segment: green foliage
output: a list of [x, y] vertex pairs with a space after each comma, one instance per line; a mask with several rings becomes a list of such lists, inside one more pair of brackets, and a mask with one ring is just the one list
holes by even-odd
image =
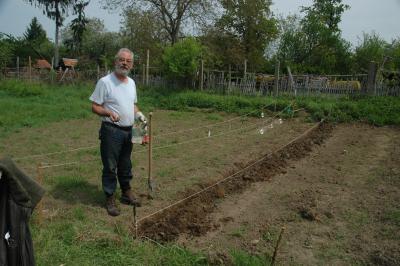
[[86, 28], [86, 25], [89, 21], [85, 16], [84, 10], [89, 3], [90, 2], [84, 2], [82, 1], [74, 5], [73, 10], [74, 8], [74, 14], [78, 16], [77, 17], [71, 21], [71, 29], [73, 32], [73, 36], [71, 40], [69, 40], [70, 48], [75, 51], [79, 54], [80, 54], [83, 37], [84, 32]]
[[[79, 61], [78, 68], [85, 69], [89, 68], [94, 69], [99, 65], [102, 67], [107, 66], [108, 70], [113, 68], [114, 57], [116, 53], [122, 46], [122, 41], [118, 33], [106, 31], [103, 21], [96, 18], [90, 18], [85, 26], [85, 31], [83, 32], [82, 39], [80, 46], [80, 51], [81, 55]], [[70, 24], [62, 30], [62, 36], [64, 40], [73, 40], [74, 33]], [[75, 53], [70, 50], [69, 52]]]
[[6, 36], [4, 34], [0, 33], [0, 67], [3, 67], [7, 65], [11, 62], [13, 55], [14, 48], [12, 40], [9, 39], [11, 38], [6, 38]]
[[267, 255], [263, 256], [257, 255], [253, 255], [246, 253], [248, 252], [237, 250], [235, 250], [231, 252], [231, 253], [233, 260], [233, 265], [247, 266], [268, 265], [271, 263], [271, 258]]
[[355, 72], [360, 73], [367, 73], [370, 62], [373, 61], [379, 64], [381, 64], [385, 54], [385, 50], [387, 49], [388, 45], [385, 40], [383, 40], [378, 34], [374, 33], [369, 34], [365, 33], [363, 35], [363, 39], [361, 44], [355, 48], [354, 59], [354, 68]]
[[9, 80], [11, 81], [1, 81], [0, 86], [0, 135], [7, 134], [24, 127], [37, 127], [52, 122], [73, 119], [86, 118], [91, 114], [90, 105], [88, 98], [93, 90], [92, 85], [90, 87], [85, 85], [75, 86], [53, 86], [40, 83], [31, 83]]
[[24, 36], [25, 40], [36, 45], [39, 45], [44, 42], [47, 41], [47, 36], [42, 26], [38, 21], [36, 17], [34, 17], [31, 21], [31, 22], [26, 31], [24, 34]]
[[204, 43], [209, 43], [209, 49], [226, 64], [243, 64], [244, 60], [247, 59], [252, 71], [261, 71], [266, 62], [264, 54], [266, 48], [270, 42], [276, 38], [277, 34], [276, 22], [270, 10], [271, 1], [267, 0], [245, 1], [229, 0], [225, 0], [220, 2], [224, 9], [222, 17], [216, 22], [215, 29], [207, 32], [212, 38]]
[[167, 75], [172, 78], [176, 78], [181, 79], [190, 78], [194, 76], [197, 69], [202, 51], [202, 46], [196, 39], [192, 38], [186, 38], [171, 46], [166, 48], [163, 56], [163, 61]]
[[351, 59], [350, 44], [341, 37], [341, 32], [339, 28], [339, 24], [342, 14], [349, 6], [342, 4], [342, 0], [314, 0], [312, 6], [308, 7], [303, 7], [302, 11], [306, 15], [300, 20], [296, 17], [290, 17], [285, 21], [281, 22], [283, 31], [280, 41], [278, 51], [278, 59], [283, 62], [283, 68], [287, 65], [291, 66], [294, 72], [308, 73], [329, 74], [347, 73], [350, 71]]
[[59, 265], [63, 264], [80, 265], [174, 265], [207, 265], [206, 260], [203, 256], [188, 251], [173, 245], [169, 245], [162, 248], [153, 244], [148, 243], [141, 241], [136, 241], [129, 236], [129, 232], [121, 231], [121, 228], [116, 228], [115, 231], [107, 230], [107, 226], [102, 223], [84, 223], [85, 216], [80, 209], [73, 209], [71, 210], [64, 210], [65, 216], [40, 226], [32, 225], [32, 231], [34, 242], [37, 264], [40, 265]]
[[123, 14], [121, 33], [123, 46], [128, 47], [135, 52], [135, 57], [139, 58], [138, 62], [134, 61], [136, 65], [141, 65], [145, 64], [147, 55], [147, 50], [149, 50], [150, 56], [150, 66], [161, 66], [163, 48], [166, 44], [168, 39], [167, 35], [162, 27], [161, 17], [157, 16], [157, 12], [153, 10], [149, 10], [142, 12], [141, 10], [133, 9], [126, 9]]

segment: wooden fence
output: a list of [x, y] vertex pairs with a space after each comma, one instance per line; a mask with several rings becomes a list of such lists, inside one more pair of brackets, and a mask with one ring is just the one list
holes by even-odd
[[[291, 95], [295, 96], [306, 95], [337, 95], [335, 96], [364, 94], [380, 96], [400, 96], [400, 85], [386, 82], [385, 79], [379, 78], [374, 74], [372, 78], [369, 74], [346, 75], [291, 75], [289, 70], [287, 75], [280, 75], [276, 73], [274, 75], [250, 73], [239, 73], [231, 71], [223, 71], [207, 69], [198, 72], [196, 76], [191, 80], [185, 82], [173, 80], [168, 80], [162, 76], [156, 68], [143, 68], [143, 71], [137, 70], [131, 74], [138, 85], [145, 85], [166, 88], [178, 88], [182, 87], [207, 91], [227, 95], [242, 95], [265, 96]], [[110, 72], [106, 69], [79, 70], [69, 69], [55, 71], [46, 69], [37, 69], [29, 67], [21, 67], [19, 68], [3, 68], [0, 72], [0, 79], [20, 79], [33, 81], [38, 80], [52, 82], [72, 83], [84, 81], [95, 81]]]

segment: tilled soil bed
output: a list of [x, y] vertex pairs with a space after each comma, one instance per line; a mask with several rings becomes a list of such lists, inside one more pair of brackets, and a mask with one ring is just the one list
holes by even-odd
[[145, 236], [154, 240], [163, 242], [177, 240], [181, 234], [193, 236], [201, 236], [211, 230], [218, 228], [219, 224], [214, 221], [210, 216], [217, 206], [219, 201], [227, 195], [237, 194], [242, 192], [253, 183], [262, 181], [266, 181], [278, 174], [285, 173], [289, 160], [297, 160], [303, 158], [312, 150], [313, 146], [321, 144], [324, 140], [330, 136], [333, 126], [325, 123], [320, 123], [302, 134], [284, 146], [273, 152], [266, 154], [261, 158], [242, 166], [242, 169], [235, 173], [227, 173], [223, 179], [215, 183], [201, 184], [202, 190], [200, 191], [188, 190], [182, 193], [182, 200], [160, 212], [151, 216], [142, 218], [139, 222], [138, 231], [139, 236]]

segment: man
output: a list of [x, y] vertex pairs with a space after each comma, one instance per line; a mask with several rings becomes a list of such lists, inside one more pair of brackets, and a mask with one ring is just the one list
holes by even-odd
[[145, 122], [146, 118], [139, 110], [136, 104], [137, 100], [136, 88], [135, 83], [128, 75], [133, 66], [133, 53], [127, 48], [120, 49], [115, 57], [115, 71], [100, 79], [97, 83], [94, 92], [89, 98], [92, 102], [92, 111], [101, 117], [102, 121], [101, 127], [99, 133], [101, 157], [103, 165], [102, 178], [102, 184], [103, 190], [106, 196], [106, 208], [109, 215], [117, 217], [120, 213], [115, 201], [115, 193], [118, 179], [122, 193], [120, 201], [124, 204], [140, 206], [140, 202], [134, 196], [131, 190], [130, 182], [132, 178], [132, 164], [130, 159], [132, 150], [132, 128], [135, 118], [141, 121]]

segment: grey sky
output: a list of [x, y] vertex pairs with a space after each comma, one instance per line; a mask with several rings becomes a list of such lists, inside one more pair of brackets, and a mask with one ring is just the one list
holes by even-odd
[[[357, 45], [360, 37], [362, 37], [363, 32], [370, 33], [374, 31], [388, 42], [395, 38], [400, 38], [400, 0], [344, 0], [351, 8], [345, 12], [342, 18], [341, 28], [343, 37], [354, 45]], [[49, 38], [54, 39], [54, 33], [55, 29], [54, 22], [42, 14], [42, 9], [34, 7], [22, 0], [0, 0], [0, 32], [11, 34], [15, 36], [22, 36], [33, 17], [36, 16], [48, 34]], [[118, 31], [121, 18], [116, 13], [112, 14], [105, 10], [101, 9], [99, 0], [91, 0], [86, 12], [87, 17], [97, 17], [103, 20], [107, 29], [111, 31]], [[313, 0], [275, 0], [272, 9], [275, 14], [280, 14], [284, 15], [300, 13], [300, 6], [310, 6]], [[66, 18], [66, 25], [72, 18]]]

